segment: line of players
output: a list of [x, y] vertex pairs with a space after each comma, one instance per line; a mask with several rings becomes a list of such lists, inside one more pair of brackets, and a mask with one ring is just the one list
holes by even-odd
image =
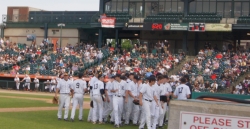
[[[171, 96], [179, 99], [185, 99], [189, 98], [191, 93], [189, 88], [186, 84], [186, 78], [181, 78], [180, 81], [182, 85], [179, 85], [176, 89], [173, 96], [172, 95], [172, 89], [169, 83], [169, 79], [167, 75], [156, 74], [156, 77], [152, 76], [147, 79], [142, 84], [142, 80], [137, 76], [132, 73], [127, 75], [128, 79], [118, 74], [110, 79], [107, 83], [104, 92], [104, 87], [102, 81], [103, 80], [102, 76], [97, 74], [91, 79], [89, 83], [90, 89], [90, 95], [93, 102], [93, 108], [91, 108], [88, 117], [88, 121], [96, 124], [99, 120], [99, 124], [106, 123], [109, 115], [111, 115], [110, 122], [115, 124], [113, 125], [118, 128], [123, 124], [128, 125], [131, 120], [133, 125], [139, 125], [139, 129], [143, 129], [146, 123], [148, 129], [154, 129], [163, 127], [164, 121], [168, 119], [166, 115], [168, 111], [168, 103]], [[132, 100], [139, 100], [139, 105], [134, 104]]]
[[[92, 101], [92, 106], [89, 112], [88, 121], [94, 124], [102, 124], [108, 122], [108, 116], [110, 116], [110, 122], [115, 124], [113, 125], [118, 128], [123, 125], [128, 125], [131, 120], [133, 125], [139, 125], [139, 129], [143, 129], [146, 123], [148, 129], [154, 129], [163, 127], [164, 121], [169, 119], [167, 115], [168, 109], [168, 104], [171, 97], [174, 97], [178, 99], [185, 99], [189, 98], [190, 94], [190, 90], [186, 83], [186, 78], [180, 78], [181, 85], [178, 86], [172, 96], [172, 89], [170, 85], [168, 76], [159, 74], [155, 76], [151, 76], [142, 83], [142, 79], [130, 72], [127, 79], [119, 74], [113, 76], [106, 84], [106, 88], [104, 85], [104, 76], [100, 73], [97, 72], [93, 78], [89, 82], [89, 87], [87, 90], [86, 82], [82, 78], [82, 74], [79, 74], [79, 79], [74, 80], [73, 83], [68, 78], [67, 72], [62, 77], [58, 82], [55, 96], [56, 98], [60, 92], [58, 115], [58, 120], [62, 120], [62, 108], [65, 107], [64, 120], [68, 122], [68, 116], [70, 101], [70, 96], [73, 95], [73, 106], [70, 119], [73, 123], [74, 119], [76, 106], [79, 104], [80, 108], [79, 111], [79, 115], [78, 119], [81, 121], [83, 120], [82, 116], [83, 102], [83, 95], [86, 91], [90, 91], [90, 97]], [[139, 100], [139, 105], [133, 103], [133, 100]]]
[[[24, 75], [26, 76], [20, 81], [20, 79], [17, 74], [14, 79], [14, 80], [16, 84], [16, 88], [18, 91], [20, 87], [20, 83], [24, 82], [23, 87], [23, 88], [27, 88], [27, 90], [30, 90], [30, 84], [32, 83], [31, 79], [28, 75]], [[55, 92], [56, 91], [57, 81], [58, 83], [58, 78], [56, 78], [56, 79], [52, 77], [51, 80], [48, 80], [44, 82], [45, 86], [44, 89], [45, 87], [45, 91], [51, 92]], [[38, 78], [34, 78], [33, 83], [35, 83], [35, 89], [37, 92], [40, 85], [39, 80]], [[73, 80], [72, 75], [70, 79], [73, 83]]]

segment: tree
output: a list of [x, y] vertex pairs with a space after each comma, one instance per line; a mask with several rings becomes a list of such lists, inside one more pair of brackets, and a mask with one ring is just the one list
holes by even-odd
[[130, 40], [126, 40], [128, 39], [124, 40], [123, 41], [121, 45], [123, 51], [124, 50], [130, 51], [132, 48], [133, 47], [131, 43], [130, 44]]

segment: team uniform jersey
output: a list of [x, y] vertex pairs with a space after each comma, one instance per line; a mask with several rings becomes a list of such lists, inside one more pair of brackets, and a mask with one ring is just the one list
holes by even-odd
[[26, 83], [30, 83], [31, 81], [30, 77], [25, 77], [24, 79]]
[[15, 78], [14, 80], [16, 83], [20, 83], [20, 79], [19, 78]]
[[127, 84], [128, 83], [123, 80], [120, 81], [122, 82], [114, 81], [113, 82], [113, 89], [116, 90], [118, 89], [118, 91], [114, 93], [114, 95], [121, 96], [125, 96], [125, 92], [126, 88], [125, 90]]
[[71, 89], [72, 88], [74, 91], [74, 93], [79, 94], [84, 94], [84, 91], [87, 87], [86, 81], [85, 81], [81, 79], [76, 79], [78, 80], [73, 81]]
[[156, 98], [159, 100], [160, 98], [161, 93], [164, 92], [162, 88], [161, 90], [161, 88], [156, 82], [155, 85], [151, 86], [154, 88]]
[[150, 84], [143, 84], [141, 89], [140, 92], [141, 93], [143, 94], [143, 99], [152, 101], [154, 99], [155, 93], [155, 88], [154, 87], [149, 85]]
[[93, 95], [101, 95], [100, 90], [103, 89], [104, 89], [104, 83], [101, 81], [99, 80], [95, 82], [93, 88], [92, 89]]
[[127, 85], [126, 90], [131, 91], [132, 95], [136, 97], [137, 95], [138, 97], [138, 90], [137, 92], [138, 89], [137, 84], [132, 81], [130, 81]]
[[98, 82], [98, 80], [95, 76], [91, 78], [89, 82], [90, 86], [94, 86], [94, 84], [97, 80]]
[[187, 95], [190, 95], [191, 94], [190, 91], [189, 87], [187, 85], [183, 84], [182, 84], [178, 86], [177, 86], [175, 90], [174, 95], [177, 96], [177, 99], [182, 100], [183, 100], [187, 99]]
[[113, 95], [113, 93], [111, 92], [113, 85], [113, 83], [109, 81], [106, 83], [106, 88], [108, 95]]
[[67, 80], [62, 79], [58, 82], [57, 87], [59, 90], [60, 88], [60, 93], [62, 94], [66, 94], [70, 93], [70, 89], [72, 86], [72, 82], [69, 80], [65, 81]]

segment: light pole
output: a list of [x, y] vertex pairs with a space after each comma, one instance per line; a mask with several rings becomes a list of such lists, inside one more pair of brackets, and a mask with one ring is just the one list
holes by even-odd
[[61, 50], [62, 38], [62, 27], [65, 27], [65, 24], [64, 23], [60, 23], [59, 22], [58, 27], [60, 27], [60, 48]]

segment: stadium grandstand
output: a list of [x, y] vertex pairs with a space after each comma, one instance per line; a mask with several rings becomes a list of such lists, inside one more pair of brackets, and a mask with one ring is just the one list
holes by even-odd
[[[8, 7], [7, 14], [2, 15], [1, 34], [0, 58], [1, 82], [7, 84], [1, 88], [14, 88], [15, 84], [13, 78], [16, 74], [22, 78], [26, 74], [32, 77], [40, 78], [42, 82], [57, 76], [61, 73], [68, 72], [72, 77], [76, 76], [81, 72], [85, 73], [87, 79], [95, 72], [100, 70], [106, 75], [106, 79], [117, 73], [121, 73], [134, 72], [144, 78], [156, 73], [167, 74], [171, 77], [171, 84], [173, 88], [179, 84], [179, 78], [187, 74], [190, 78], [190, 83], [195, 87], [191, 90], [198, 92], [230, 92], [240, 94], [250, 94], [249, 78], [248, 74], [250, 62], [249, 45], [250, 37], [249, 27], [250, 18], [249, 13], [250, 1], [248, 0], [176, 0], [100, 0], [100, 4], [99, 11], [46, 11], [29, 7]], [[231, 91], [232, 86], [239, 87]]]

